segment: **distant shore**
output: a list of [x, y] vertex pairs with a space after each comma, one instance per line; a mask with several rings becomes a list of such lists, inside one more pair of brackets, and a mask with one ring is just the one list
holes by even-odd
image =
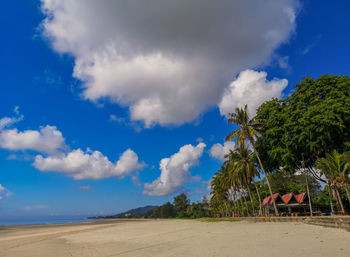
[[143, 220], [141, 219], [124, 219], [114, 218], [112, 219], [106, 218], [102, 219], [87, 219], [83, 221], [75, 221], [63, 223], [48, 223], [40, 224], [42, 223], [34, 224], [28, 224], [4, 225], [0, 225], [0, 230], [9, 229], [18, 229], [37, 228], [45, 228], [64, 227], [86, 225], [92, 225], [97, 224], [95, 225], [106, 224], [111, 224], [121, 222]]
[[337, 257], [350, 256], [350, 233], [343, 230], [292, 222], [252, 223], [243, 221], [237, 222], [211, 222], [214, 220], [186, 220], [115, 219], [111, 220], [95, 221], [90, 222], [53, 225], [11, 226], [5, 227], [0, 232], [0, 257], [38, 257], [47, 256], [64, 257], [68, 256], [79, 257], [88, 256], [95, 257], [116, 256], [133, 257], [138, 256], [151, 257], [184, 256], [188, 257], [195, 256], [207, 257], [216, 256], [274, 257], [309, 256], [328, 256]]

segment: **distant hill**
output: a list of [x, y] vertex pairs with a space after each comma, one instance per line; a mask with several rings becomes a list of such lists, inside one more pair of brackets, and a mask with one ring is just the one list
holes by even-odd
[[120, 213], [113, 215], [104, 216], [100, 216], [88, 217], [88, 219], [106, 219], [117, 218], [120, 216], [126, 215], [145, 214], [150, 211], [159, 206], [153, 206], [149, 205], [147, 206], [141, 207], [133, 209]]
[[116, 215], [127, 214], [145, 214], [150, 211], [159, 206], [153, 206], [149, 205], [147, 206], [141, 207], [129, 210], [125, 212], [124, 212]]

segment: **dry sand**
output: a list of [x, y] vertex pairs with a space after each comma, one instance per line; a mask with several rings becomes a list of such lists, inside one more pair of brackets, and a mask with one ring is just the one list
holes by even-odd
[[147, 220], [143, 221], [131, 221], [52, 226], [39, 226], [17, 227], [0, 231], [0, 257], [55, 257], [68, 256], [81, 257], [144, 256], [159, 256], [163, 257], [170, 256], [193, 256], [208, 257], [217, 256], [272, 257], [276, 256], [281, 257], [306, 257], [319, 256], [335, 257], [339, 256], [344, 257], [350, 256], [350, 233], [343, 230], [327, 228], [299, 223], [257, 223], [235, 222], [208, 222], [185, 220]]

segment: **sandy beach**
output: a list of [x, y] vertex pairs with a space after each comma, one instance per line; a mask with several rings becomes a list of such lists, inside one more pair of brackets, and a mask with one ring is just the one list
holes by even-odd
[[132, 256], [199, 256], [203, 257], [224, 256], [266, 257], [313, 256], [350, 256], [350, 233], [343, 230], [310, 225], [299, 223], [257, 223], [235, 222], [206, 222], [193, 220], [141, 220], [139, 221], [121, 221], [81, 224], [38, 226], [14, 227], [0, 230], [0, 257], [11, 257], [72, 256], [76, 257], [89, 256], [93, 257]]

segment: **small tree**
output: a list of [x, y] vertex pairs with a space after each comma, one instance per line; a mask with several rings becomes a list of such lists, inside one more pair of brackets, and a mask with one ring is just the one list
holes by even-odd
[[176, 217], [176, 212], [174, 206], [169, 202], [167, 202], [167, 203], [161, 206], [160, 209], [160, 217], [163, 218], [172, 218]]
[[186, 194], [183, 193], [175, 197], [174, 198], [174, 207], [176, 211], [177, 215], [177, 216], [181, 218], [186, 216], [186, 212], [188, 207], [190, 203], [189, 199], [187, 198]]

